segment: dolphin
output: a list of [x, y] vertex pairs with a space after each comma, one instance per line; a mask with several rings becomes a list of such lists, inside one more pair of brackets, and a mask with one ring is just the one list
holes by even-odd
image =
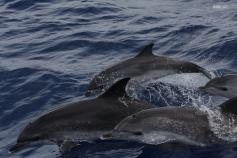
[[28, 124], [23, 130], [18, 137], [17, 142], [10, 150], [12, 152], [16, 152], [29, 145], [34, 144], [38, 142], [42, 143], [48, 142], [52, 142], [58, 145], [63, 150], [70, 150], [73, 146], [73, 141], [92, 141], [99, 138], [104, 133], [112, 130], [116, 124], [120, 122], [124, 118], [132, 114], [142, 110], [150, 108], [154, 108], [154, 106], [140, 101], [135, 100], [126, 95], [126, 86], [129, 79], [128, 77], [117, 82], [112, 86], [104, 93], [100, 96], [94, 99], [82, 101], [70, 104], [59, 108], [43, 115], [34, 121]]
[[217, 77], [211, 80], [203, 87], [199, 87], [199, 89], [203, 90], [213, 95], [217, 95], [229, 98], [232, 98], [237, 96], [237, 75], [233, 75], [228, 75], [220, 77]]
[[[208, 118], [208, 114], [192, 106], [185, 106], [181, 107], [166, 107], [147, 109], [131, 115], [122, 120], [118, 125], [116, 125], [112, 132], [110, 132], [102, 136], [101, 139], [129, 140], [149, 144], [157, 145], [165, 143], [174, 142], [182, 142], [186, 144], [202, 146], [213, 144], [217, 144], [224, 143], [227, 141], [220, 138], [212, 131]], [[236, 121], [237, 111], [237, 97], [227, 101], [219, 106], [219, 110], [227, 120], [234, 118]]]
[[107, 90], [116, 80], [127, 77], [134, 78], [145, 77], [153, 75], [156, 78], [160, 78], [168, 75], [180, 73], [202, 73], [210, 79], [211, 79], [213, 75], [205, 69], [193, 63], [185, 61], [175, 59], [164, 56], [157, 56], [152, 53], [152, 49], [155, 44], [151, 43], [143, 48], [143, 50], [135, 57], [119, 63], [112, 66], [101, 72], [93, 78], [89, 84], [88, 89], [85, 96], [93, 96], [101, 93]]

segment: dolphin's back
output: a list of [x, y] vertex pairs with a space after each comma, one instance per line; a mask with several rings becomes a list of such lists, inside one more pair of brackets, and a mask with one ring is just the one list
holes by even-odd
[[[120, 120], [127, 116], [127, 111], [125, 106], [119, 102], [115, 100], [111, 100], [97, 99], [95, 100], [85, 101], [78, 103], [74, 103], [58, 109], [48, 113], [37, 119], [35, 123], [38, 124], [42, 124], [42, 128], [43, 127], [51, 132], [53, 131], [57, 132], [58, 128], [60, 128], [60, 131], [64, 126], [68, 131], [73, 130], [97, 130], [104, 129], [104, 130], [113, 128], [111, 127], [119, 121], [116, 120]], [[104, 119], [106, 118], [111, 118], [109, 119]], [[110, 105], [112, 106], [107, 106]]]
[[101, 98], [93, 100], [80, 102], [78, 103], [74, 103], [50, 112], [42, 116], [32, 123], [26, 128], [29, 133], [29, 128], [36, 129], [41, 132], [45, 135], [52, 141], [59, 140], [71, 139], [84, 140], [92, 140], [97, 139], [105, 132], [112, 130], [121, 120], [130, 115], [145, 109], [152, 108], [153, 106], [136, 101], [131, 102], [129, 98], [125, 99], [124, 102], [127, 102], [126, 105], [119, 100], [114, 98], [108, 99]]

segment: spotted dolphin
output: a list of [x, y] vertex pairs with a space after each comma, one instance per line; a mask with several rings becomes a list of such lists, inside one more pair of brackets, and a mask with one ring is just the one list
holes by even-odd
[[153, 43], [148, 45], [135, 57], [119, 63], [112, 66], [101, 72], [93, 78], [89, 84], [86, 96], [93, 96], [101, 93], [106, 90], [117, 80], [121, 78], [130, 77], [130, 78], [143, 77], [152, 75], [156, 78], [160, 78], [168, 75], [180, 73], [202, 73], [209, 78], [212, 78], [213, 75], [205, 69], [193, 63], [179, 60], [171, 58], [164, 56], [157, 56], [152, 53], [152, 49], [154, 45]]
[[146, 109], [155, 107], [150, 104], [135, 100], [126, 95], [126, 86], [129, 79], [128, 77], [117, 82], [104, 93], [100, 96], [94, 99], [82, 101], [70, 104], [59, 108], [43, 115], [34, 121], [28, 124], [23, 130], [18, 137], [17, 142], [9, 151], [13, 152], [17, 151], [31, 144], [39, 142], [44, 142], [46, 141], [55, 143], [63, 148], [68, 145], [67, 141], [68, 142], [75, 140], [79, 141], [92, 141], [99, 138], [102, 134], [109, 131], [113, 129], [116, 124], [124, 118], [136, 112]]
[[[185, 144], [195, 145], [202, 146], [206, 145], [215, 144], [226, 143], [226, 141], [216, 135], [212, 130], [209, 122], [207, 113], [206, 113], [195, 107], [191, 106], [185, 106], [183, 107], [165, 107], [149, 109], [141, 111], [130, 116], [124, 119], [115, 127], [113, 131], [102, 136], [102, 139], [107, 139], [128, 140], [141, 142], [143, 143], [157, 145], [170, 142], [182, 142]], [[234, 118], [236, 121], [237, 111], [237, 97], [227, 101], [219, 106], [221, 114], [228, 120]]]
[[209, 81], [204, 87], [200, 87], [200, 89], [205, 91], [213, 95], [217, 95], [229, 98], [232, 98], [237, 96], [237, 75], [233, 75], [228, 75], [220, 77], [217, 77]]

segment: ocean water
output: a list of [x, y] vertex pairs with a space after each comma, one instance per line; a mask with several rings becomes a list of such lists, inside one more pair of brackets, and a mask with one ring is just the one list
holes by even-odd
[[[169, 56], [196, 63], [214, 72], [218, 75], [237, 73], [237, 0], [109, 0], [7, 0], [0, 0], [0, 154], [1, 158], [9, 157], [16, 158], [25, 157], [29, 158], [42, 157], [62, 157], [119, 158], [123, 157], [130, 158], [182, 158], [186, 157], [191, 158], [207, 157], [224, 158], [237, 158], [237, 143], [204, 147], [188, 147], [184, 150], [164, 150], [156, 146], [146, 145], [133, 142], [113, 141], [106, 142], [102, 141], [92, 144], [85, 144], [68, 153], [60, 153], [55, 145], [36, 146], [15, 154], [9, 154], [8, 149], [16, 140], [18, 135], [25, 125], [41, 114], [68, 102], [87, 99], [83, 96], [92, 77], [109, 66], [137, 55], [143, 46], [152, 42], [155, 42], [154, 54]], [[150, 102], [158, 103], [154, 99]], [[155, 92], [152, 97], [156, 98]]]

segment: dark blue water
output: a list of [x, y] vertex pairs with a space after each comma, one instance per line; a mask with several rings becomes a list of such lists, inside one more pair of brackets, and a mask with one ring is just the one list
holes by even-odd
[[94, 144], [86, 144], [71, 152], [61, 155], [55, 145], [46, 145], [28, 149], [14, 155], [8, 154], [9, 147], [15, 142], [18, 135], [24, 126], [39, 115], [66, 102], [85, 99], [83, 95], [92, 77], [108, 66], [136, 55], [143, 46], [151, 42], [155, 42], [154, 54], [166, 55], [194, 62], [214, 72], [219, 75], [233, 73], [237, 73], [237, 0], [231, 0], [112, 0], [47, 0], [0, 0], [0, 132], [0, 157], [91, 157], [116, 158], [125, 157], [153, 158], [157, 157], [182, 158], [186, 157], [195, 158], [201, 157], [232, 158], [237, 158], [237, 144], [233, 143], [226, 145], [203, 147], [188, 147], [184, 150], [164, 150], [158, 147], [129, 142], [98, 142]]

